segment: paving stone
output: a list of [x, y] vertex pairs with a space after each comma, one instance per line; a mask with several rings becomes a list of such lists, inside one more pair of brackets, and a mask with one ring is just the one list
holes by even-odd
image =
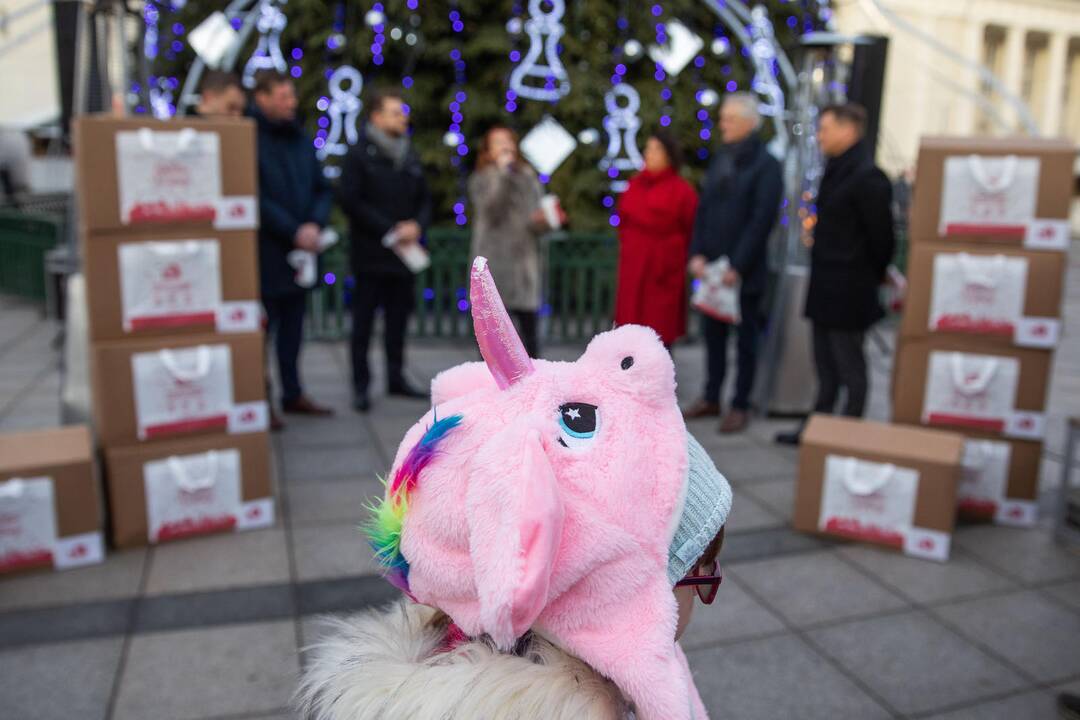
[[954, 543], [977, 557], [988, 566], [998, 569], [1026, 583], [1047, 582], [1080, 578], [1080, 552], [1070, 552], [1054, 542], [1049, 531], [1044, 529], [1018, 529], [989, 525], [960, 528], [954, 535]]
[[380, 465], [375, 451], [369, 446], [342, 445], [324, 448], [310, 447], [290, 447], [285, 453], [285, 479], [288, 484], [299, 484], [323, 480], [340, 480], [344, 478], [370, 478], [386, 471]]
[[949, 621], [970, 637], [982, 643], [1021, 668], [1040, 682], [1062, 681], [1080, 674], [1080, 616], [1063, 608], [1034, 591], [1025, 591], [1001, 596], [970, 600], [936, 608], [934, 612]]
[[1022, 718], [1056, 718], [1056, 699], [1054, 694], [1045, 690], [1036, 690], [962, 708], [952, 711], [930, 716], [925, 720], [1016, 720]]
[[828, 654], [896, 709], [905, 714], [930, 712], [1021, 688], [1027, 684], [1024, 679], [962, 638], [941, 625], [923, 611], [900, 614], [851, 622], [810, 632], [808, 636]]
[[99, 600], [126, 598], [137, 594], [142, 578], [147, 552], [145, 547], [109, 553], [103, 563], [88, 567], [55, 572], [42, 572], [0, 579], [0, 610], [8, 610], [71, 604]]
[[292, 538], [298, 580], [303, 581], [328, 578], [349, 577], [360, 575], [374, 575], [379, 573], [378, 565], [373, 559], [371, 550], [360, 528], [359, 520], [356, 522], [294, 528]]
[[954, 552], [946, 564], [909, 557], [893, 551], [860, 545], [848, 545], [837, 550], [838, 554], [855, 563], [901, 595], [918, 603], [931, 603], [1017, 588], [1016, 583], [987, 568], [963, 552]]
[[1043, 588], [1043, 592], [1055, 598], [1060, 602], [1071, 607], [1075, 610], [1080, 611], [1080, 581], [1071, 582], [1059, 585], [1055, 585]]
[[750, 449], [733, 449], [713, 455], [713, 459], [721, 473], [732, 483], [745, 483], [755, 481], [765, 481], [791, 477], [795, 470], [795, 462], [783, 454], [767, 449], [755, 447]]
[[774, 614], [759, 604], [731, 576], [725, 577], [713, 605], [705, 605], [696, 602], [691, 621], [683, 635], [681, 643], [686, 651], [720, 643], [739, 640], [784, 630], [784, 625]]
[[122, 652], [123, 637], [31, 646], [0, 652], [0, 714], [10, 719], [31, 718], [38, 720], [105, 720], [110, 695]]
[[851, 681], [796, 637], [784, 635], [689, 652], [688, 657], [695, 682], [711, 717], [729, 720], [760, 720], [764, 718], [798, 718], [802, 720], [834, 720], [838, 718], [857, 718], [864, 720], [890, 717], [889, 713]]
[[795, 492], [795, 481], [789, 478], [772, 481], [748, 483], [740, 487], [742, 490], [753, 497], [774, 512], [786, 522], [790, 522], [793, 515]]
[[179, 593], [285, 582], [289, 580], [289, 571], [285, 533], [280, 527], [239, 533], [230, 533], [163, 544], [153, 548], [146, 590], [147, 595]]
[[735, 533], [785, 525], [784, 521], [746, 493], [736, 488], [733, 492], [733, 499], [732, 508], [725, 525], [727, 533]]
[[288, 486], [288, 499], [290, 520], [294, 526], [315, 524], [349, 522], [358, 523], [367, 516], [366, 504], [383, 495], [383, 485], [376, 477], [350, 479], [340, 481], [296, 484]]
[[287, 707], [299, 674], [295, 622], [284, 621], [136, 635], [131, 640], [113, 715], [114, 720], [156, 718], [196, 718], [235, 714], [258, 714]]
[[854, 569], [828, 551], [819, 551], [740, 564], [730, 568], [729, 572], [742, 584], [750, 588], [757, 596], [765, 598], [770, 606], [795, 625], [801, 626], [900, 609], [909, 605], [904, 600]]

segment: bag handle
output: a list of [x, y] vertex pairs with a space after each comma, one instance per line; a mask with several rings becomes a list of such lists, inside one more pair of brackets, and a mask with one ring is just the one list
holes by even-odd
[[26, 488], [26, 484], [21, 478], [15, 477], [4, 482], [0, 482], [0, 499], [17, 499], [22, 496]]
[[991, 444], [987, 441], [968, 440], [965, 444], [965, 450], [962, 465], [975, 470], [980, 470], [988, 464], [992, 454], [990, 450]]
[[957, 390], [964, 394], [971, 395], [981, 393], [987, 388], [999, 365], [998, 359], [988, 358], [984, 364], [974, 373], [974, 377], [969, 378], [964, 367], [964, 354], [955, 351], [950, 357], [953, 384]]
[[871, 472], [857, 473], [858, 458], [848, 457], [843, 460], [842, 475], [842, 481], [846, 489], [852, 494], [859, 496], [868, 496], [880, 490], [891, 480], [896, 469], [895, 465], [887, 463], [883, 464], [869, 462], [863, 463], [868, 466], [876, 466], [880, 469], [875, 473]]
[[139, 142], [143, 149], [161, 156], [174, 157], [186, 151], [195, 141], [197, 134], [196, 129], [189, 127], [183, 128], [178, 131], [173, 131], [178, 139], [174, 147], [162, 147], [156, 140], [156, 132], [148, 127], [143, 127], [136, 131]]
[[986, 258], [986, 262], [976, 264], [976, 257], [965, 252], [961, 252], [956, 255], [958, 265], [966, 283], [995, 289], [1005, 272], [1007, 257], [1003, 254], [997, 254]]
[[219, 465], [219, 455], [217, 451], [211, 450], [202, 455], [207, 459], [207, 470], [204, 476], [195, 477], [188, 473], [188, 468], [179, 456], [171, 456], [165, 461], [178, 487], [183, 491], [191, 493], [210, 488], [214, 486], [217, 480]]
[[968, 156], [968, 164], [974, 179], [983, 189], [989, 192], [1000, 192], [1008, 188], [1014, 180], [1018, 163], [1018, 158], [1015, 154], [1002, 157], [1002, 172], [996, 179], [992, 179], [987, 175], [983, 157], [973, 154]]
[[192, 368], [181, 367], [180, 353], [167, 349], [160, 350], [158, 354], [162, 364], [173, 377], [179, 380], [188, 382], [204, 378], [209, 372], [211, 364], [211, 357], [210, 348], [204, 344], [181, 352], [185, 355], [194, 355], [194, 363]]
[[186, 241], [162, 242], [152, 242], [145, 245], [149, 252], [160, 258], [169, 258], [177, 256], [189, 257], [193, 257], [199, 254], [202, 250], [201, 241], [193, 240]]

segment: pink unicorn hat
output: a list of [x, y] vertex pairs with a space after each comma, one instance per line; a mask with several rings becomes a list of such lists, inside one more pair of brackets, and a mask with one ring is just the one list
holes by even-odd
[[459, 365], [440, 374], [432, 383], [433, 409], [407, 432], [397, 454], [384, 497], [367, 529], [388, 579], [418, 602], [441, 609], [469, 636], [489, 635], [504, 650], [532, 628], [612, 680], [634, 704], [640, 720], [699, 720], [707, 717], [675, 635], [678, 614], [670, 577], [684, 572], [723, 523], [730, 505], [730, 489], [713, 467], [726, 495], [718, 507], [708, 509], [708, 522], [688, 535], [681, 525], [689, 483], [688, 435], [675, 399], [675, 375], [672, 359], [652, 329], [628, 325], [596, 336], [576, 363], [530, 360], [504, 308], [484, 258], [477, 258], [472, 270], [471, 296], [475, 333], [485, 361]]

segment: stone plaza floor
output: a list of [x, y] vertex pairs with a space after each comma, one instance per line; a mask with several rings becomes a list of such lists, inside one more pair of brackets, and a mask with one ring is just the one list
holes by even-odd
[[[724, 554], [725, 581], [714, 606], [699, 609], [684, 642], [699, 687], [714, 719], [1053, 718], [1055, 693], [1064, 688], [1080, 693], [1080, 554], [1054, 544], [1047, 519], [1031, 530], [969, 525], [956, 530], [952, 559], [940, 564], [798, 534], [789, 527], [798, 452], [771, 444], [772, 434], [791, 422], [758, 419], [744, 435], [720, 436], [711, 420], [690, 425], [735, 489]], [[378, 577], [358, 528], [364, 500], [381, 490], [375, 475], [386, 472], [402, 434], [425, 409], [422, 403], [378, 397], [372, 414], [359, 416], [349, 408], [347, 347], [341, 343], [307, 345], [302, 366], [309, 394], [337, 408], [333, 419], [294, 419], [272, 439], [280, 512], [274, 528], [113, 553], [102, 566], [0, 579], [0, 716], [14, 720], [294, 718], [288, 708], [307, 645], [317, 638], [319, 615], [352, 612], [394, 597], [392, 589]], [[39, 307], [0, 297], [0, 431], [57, 425], [59, 381], [58, 325], [42, 319]], [[1074, 247], [1065, 339], [1055, 364], [1042, 481], [1046, 501], [1060, 475], [1065, 417], [1080, 414], [1080, 255]], [[445, 367], [477, 357], [473, 347], [417, 342], [408, 350], [411, 373], [424, 382]], [[701, 385], [702, 346], [676, 347], [680, 401], [691, 401]], [[872, 344], [872, 417], [886, 419], [890, 356]], [[582, 348], [557, 347], [548, 357], [571, 360]]]

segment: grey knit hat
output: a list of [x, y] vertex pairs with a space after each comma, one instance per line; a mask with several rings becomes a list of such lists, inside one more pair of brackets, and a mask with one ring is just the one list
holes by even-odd
[[719, 471], [706, 451], [691, 434], [687, 431], [688, 453], [688, 476], [685, 502], [676, 531], [669, 548], [668, 576], [671, 585], [684, 578], [725, 523], [732, 504], [732, 496], [729, 484]]

